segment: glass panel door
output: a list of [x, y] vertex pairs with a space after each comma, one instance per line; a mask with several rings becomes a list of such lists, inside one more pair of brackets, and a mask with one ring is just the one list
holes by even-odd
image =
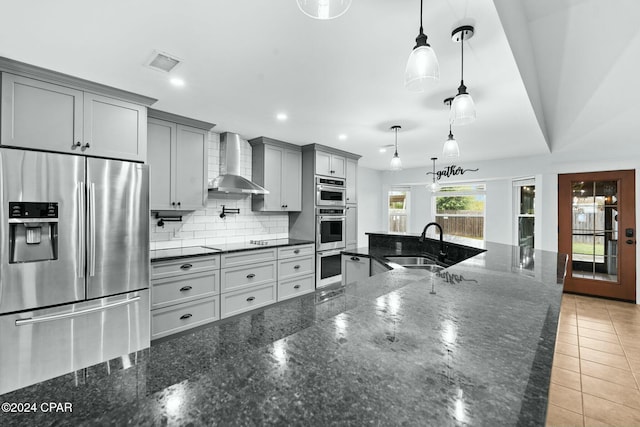
[[606, 281], [617, 282], [618, 260], [618, 209], [617, 202], [618, 198], [617, 181], [577, 181], [572, 184], [572, 276]]
[[601, 172], [559, 175], [558, 184], [558, 249], [569, 256], [564, 287], [566, 291], [635, 301], [636, 282], [635, 191], [635, 170]]

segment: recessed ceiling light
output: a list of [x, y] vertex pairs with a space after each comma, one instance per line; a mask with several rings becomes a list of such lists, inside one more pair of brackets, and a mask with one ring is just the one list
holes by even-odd
[[288, 117], [286, 113], [278, 113], [276, 116], [277, 120], [281, 121], [285, 121], [289, 118]]
[[340, 134], [339, 136], [338, 134], [338, 139], [343, 141], [347, 139], [347, 135], [345, 134]]
[[380, 154], [381, 153], [384, 153], [388, 150], [384, 147], [383, 147], [379, 149]]
[[185, 85], [185, 81], [182, 79], [178, 77], [173, 77], [170, 79], [170, 83], [175, 86], [178, 87], [182, 87]]

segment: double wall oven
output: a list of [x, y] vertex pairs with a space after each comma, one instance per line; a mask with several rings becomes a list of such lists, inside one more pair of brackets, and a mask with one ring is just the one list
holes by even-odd
[[341, 179], [316, 177], [317, 186], [316, 201], [316, 268], [316, 289], [333, 283], [341, 281], [341, 251], [346, 247], [346, 234], [345, 230], [346, 214], [345, 181]]

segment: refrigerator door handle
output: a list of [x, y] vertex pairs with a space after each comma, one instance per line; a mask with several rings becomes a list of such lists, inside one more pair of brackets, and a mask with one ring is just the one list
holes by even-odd
[[78, 271], [77, 274], [79, 278], [83, 278], [85, 269], [86, 258], [85, 235], [85, 195], [85, 182], [79, 182], [77, 188], [77, 199], [78, 197], [77, 206], [78, 222], [77, 263], [77, 267]]
[[69, 312], [58, 314], [41, 316], [33, 318], [26, 318], [18, 319], [14, 322], [16, 326], [23, 326], [38, 323], [53, 321], [83, 315], [90, 313], [107, 310], [116, 307], [129, 304], [140, 300], [140, 295], [132, 298], [112, 303], [107, 305], [94, 307], [73, 312]]
[[95, 183], [91, 182], [89, 190], [89, 214], [90, 222], [89, 239], [90, 243], [89, 254], [90, 257], [89, 262], [89, 276], [91, 277], [95, 276], [95, 265], [96, 259], [95, 255], [96, 251], [96, 230], [95, 219], [96, 215], [95, 210], [96, 206], [95, 199]]

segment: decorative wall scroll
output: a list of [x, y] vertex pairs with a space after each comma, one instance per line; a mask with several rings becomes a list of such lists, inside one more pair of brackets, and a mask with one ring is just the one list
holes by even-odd
[[[443, 177], [449, 177], [463, 175], [467, 172], [475, 172], [479, 171], [479, 168], [473, 169], [464, 169], [461, 167], [454, 164], [444, 167], [444, 168], [435, 172], [437, 180], [439, 180]], [[427, 172], [426, 175], [433, 175], [433, 172]]]

